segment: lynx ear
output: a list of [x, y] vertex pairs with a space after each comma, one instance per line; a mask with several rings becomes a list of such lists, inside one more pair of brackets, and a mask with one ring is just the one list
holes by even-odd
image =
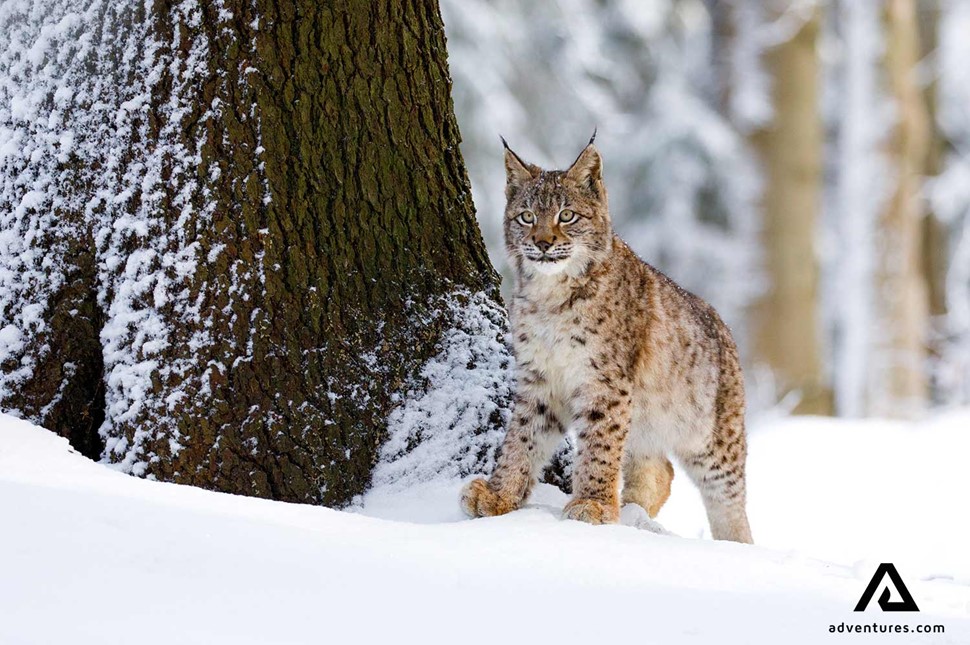
[[565, 179], [579, 188], [590, 192], [597, 196], [602, 195], [602, 159], [594, 144], [595, 132], [587, 145], [566, 172]]
[[507, 176], [507, 182], [506, 193], [509, 198], [519, 188], [525, 183], [533, 179], [538, 176], [540, 170], [537, 166], [524, 162], [508, 145], [504, 138], [501, 138], [505, 151], [505, 165]]

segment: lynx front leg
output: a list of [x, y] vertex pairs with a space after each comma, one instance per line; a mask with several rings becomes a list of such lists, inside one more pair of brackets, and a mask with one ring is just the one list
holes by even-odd
[[527, 497], [542, 469], [563, 437], [564, 427], [552, 410], [547, 399], [536, 392], [525, 391], [517, 395], [514, 405], [513, 417], [501, 449], [496, 468], [489, 480], [477, 479], [466, 485], [462, 492], [460, 503], [465, 513], [471, 517], [479, 517], [501, 515], [517, 509]]
[[578, 426], [579, 450], [574, 475], [573, 492], [575, 497], [564, 507], [563, 518], [583, 521], [593, 524], [614, 523], [618, 521], [620, 508], [619, 493], [624, 444], [629, 429], [631, 416], [631, 404], [628, 390], [620, 388], [615, 391], [606, 391], [590, 398], [575, 417]]

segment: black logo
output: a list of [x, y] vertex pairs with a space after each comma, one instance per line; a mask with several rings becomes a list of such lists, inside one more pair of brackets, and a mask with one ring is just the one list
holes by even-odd
[[887, 574], [901, 601], [890, 601], [890, 590], [888, 585], [878, 599], [878, 603], [883, 611], [919, 611], [919, 609], [892, 562], [880, 564], [854, 610], [858, 612], [865, 611], [879, 585]]

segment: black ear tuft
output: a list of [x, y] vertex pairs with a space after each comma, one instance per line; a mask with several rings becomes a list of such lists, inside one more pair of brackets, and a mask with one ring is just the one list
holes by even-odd
[[598, 197], [602, 197], [603, 192], [602, 171], [602, 159], [594, 144], [596, 133], [595, 129], [593, 135], [587, 145], [566, 172], [565, 176], [566, 180], [583, 190], [587, 191]]

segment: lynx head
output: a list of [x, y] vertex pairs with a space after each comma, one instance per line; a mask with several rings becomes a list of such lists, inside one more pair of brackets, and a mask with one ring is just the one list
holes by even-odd
[[602, 160], [593, 143], [596, 133], [568, 170], [547, 171], [525, 162], [505, 144], [505, 165], [507, 173], [506, 197], [507, 201], [504, 224], [507, 251], [516, 269], [526, 275], [567, 273], [574, 276], [582, 275], [591, 264], [604, 257], [611, 245], [612, 232], [605, 187], [602, 176]]

